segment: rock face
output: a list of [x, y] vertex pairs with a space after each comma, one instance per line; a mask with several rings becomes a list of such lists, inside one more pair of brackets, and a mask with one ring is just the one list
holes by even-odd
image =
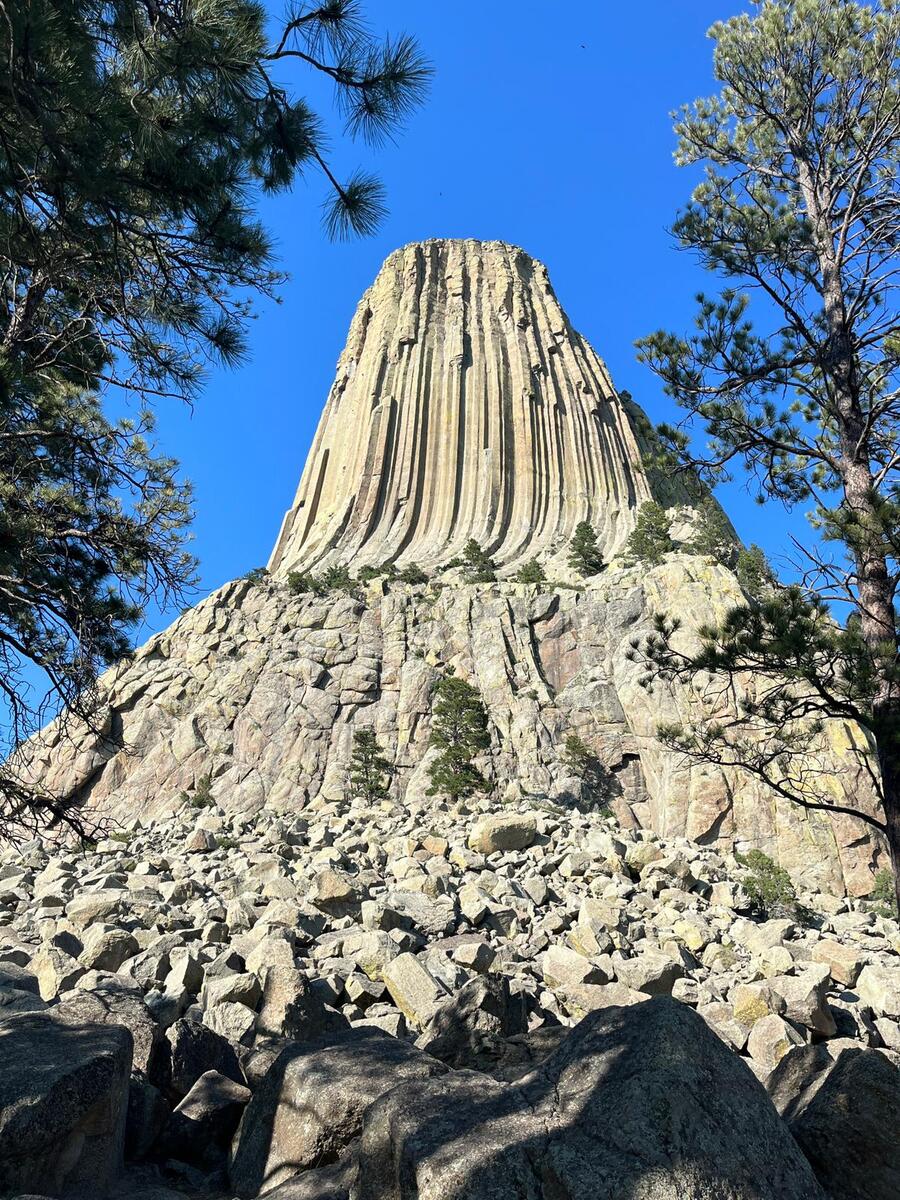
[[498, 242], [436, 240], [407, 246], [391, 255], [358, 307], [296, 499], [285, 520], [269, 566], [276, 572], [334, 561], [362, 565], [393, 561], [437, 567], [458, 553], [472, 537], [509, 572], [524, 558], [559, 554], [582, 519], [594, 524], [607, 557], [621, 546], [631, 528], [636, 507], [653, 496], [633, 416], [618, 397], [603, 362], [570, 325], [553, 292], [545, 267], [517, 248]]
[[[684, 516], [683, 497], [641, 464], [642, 414], [617, 395], [599, 358], [571, 328], [539, 263], [504, 243], [424, 242], [393, 254], [359, 307], [298, 493], [273, 552], [270, 575], [226, 584], [101, 681], [106, 715], [99, 734], [49, 728], [27, 750], [30, 770], [53, 792], [81, 799], [114, 817], [169, 814], [212, 797], [228, 811], [296, 813], [313, 803], [344, 799], [354, 729], [372, 728], [395, 768], [394, 796], [414, 811], [427, 792], [432, 695], [436, 681], [451, 668], [478, 688], [489, 713], [492, 743], [479, 765], [505, 802], [534, 797], [569, 805], [608, 802], [622, 824], [729, 849], [759, 847], [786, 867], [801, 886], [859, 896], [869, 893], [880, 852], [863, 824], [845, 815], [810, 812], [793, 806], [744, 776], [687, 764], [654, 738], [659, 721], [691, 724], [702, 698], [687, 685], [640, 687], [643, 667], [629, 659], [630, 642], [651, 630], [655, 611], [682, 618], [685, 634], [744, 599], [732, 572], [690, 552], [686, 541], [658, 567], [626, 567], [616, 558], [642, 502], [654, 496]], [[349, 593], [295, 595], [289, 573], [339, 563], [358, 569], [387, 560], [417, 563], [431, 573], [424, 584], [378, 579]], [[834, 721], [816, 775], [836, 803], [873, 804], [870, 781], [848, 750], [862, 735]], [[591, 521], [609, 564], [602, 573], [582, 580], [565, 567], [568, 538], [579, 520]], [[500, 582], [467, 585], [447, 564], [471, 536], [496, 560]], [[575, 777], [562, 752], [569, 733], [583, 739], [599, 764], [587, 781]], [[69, 961], [58, 947], [49, 957], [41, 984], [46, 996], [64, 985]], [[551, 583], [514, 583], [516, 563], [538, 556]], [[98, 895], [70, 914], [78, 929], [103, 918], [108, 898]], [[352, 910], [359, 897], [334, 893], [336, 875], [323, 863], [323, 902]], [[529, 837], [527, 828], [504, 832], [500, 816], [474, 835], [483, 852], [496, 836]], [[216, 834], [197, 823], [188, 847], [199, 858], [214, 852]], [[100, 962], [113, 962], [121, 947], [104, 945]]]

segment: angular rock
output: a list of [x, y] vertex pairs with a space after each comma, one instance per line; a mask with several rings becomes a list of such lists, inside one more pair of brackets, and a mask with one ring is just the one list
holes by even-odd
[[240, 1084], [244, 1083], [244, 1077], [235, 1050], [227, 1040], [204, 1024], [184, 1019], [175, 1022], [165, 1033], [170, 1047], [170, 1067], [167, 1087], [170, 1094], [178, 1101], [184, 1098], [201, 1076], [210, 1071], [214, 1071]]
[[225, 1152], [237, 1128], [244, 1110], [251, 1097], [250, 1089], [215, 1071], [208, 1071], [201, 1076], [171, 1114], [162, 1132], [157, 1150], [161, 1156], [175, 1159], [198, 1166], [213, 1165]]
[[0, 1023], [0, 1053], [4, 1067], [0, 1075], [0, 1191], [61, 1193], [88, 1198], [107, 1196], [122, 1165], [132, 1038], [126, 1029], [113, 1025], [72, 1027], [46, 1014], [20, 1014]]
[[832, 1200], [895, 1200], [900, 1194], [900, 1070], [877, 1051], [848, 1049], [843, 1051], [820, 1085], [806, 1102], [796, 1107], [788, 1121], [791, 1131], [810, 1162], [820, 1182]]
[[663, 1200], [825, 1200], [814, 1175], [756, 1079], [689, 1008], [664, 997], [629, 1008], [600, 1011], [584, 1020], [548, 1061], [520, 1085], [504, 1085], [467, 1072], [397, 1087], [371, 1106], [364, 1119], [356, 1200], [513, 1200], [551, 1195], [565, 1200], [622, 1200], [624, 1196]]
[[473, 827], [468, 838], [468, 844], [471, 849], [483, 854], [524, 849], [532, 845], [537, 834], [537, 822], [534, 814], [522, 814], [510, 813], [492, 815], [484, 818]]
[[330, 1031], [337, 1031], [346, 1027], [346, 1021], [340, 1014], [329, 1008], [311, 986], [306, 976], [297, 969], [279, 966], [271, 968], [266, 972], [261, 1005], [256, 1022], [257, 1039], [280, 1038], [301, 1041], [311, 1041]]
[[503, 1055], [499, 1043], [512, 1036], [523, 1034], [527, 1027], [527, 1015], [522, 996], [512, 996], [506, 977], [494, 975], [474, 979], [449, 998], [439, 1003], [416, 1043], [419, 1048], [454, 1068], [488, 1069]]
[[439, 1002], [446, 995], [446, 991], [437, 981], [416, 956], [405, 952], [387, 964], [384, 971], [384, 980], [393, 1000], [413, 1026], [420, 1028], [429, 1020]]
[[235, 1139], [229, 1173], [232, 1188], [242, 1197], [251, 1197], [286, 1180], [303, 1169], [335, 1160], [360, 1132], [364, 1112], [382, 1093], [411, 1080], [429, 1078], [446, 1070], [443, 1064], [405, 1043], [375, 1029], [353, 1029], [333, 1041], [292, 1046], [285, 1049], [270, 1068], [247, 1109]]

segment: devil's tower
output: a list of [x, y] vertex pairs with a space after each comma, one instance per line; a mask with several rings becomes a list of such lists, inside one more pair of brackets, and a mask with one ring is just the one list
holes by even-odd
[[[691, 723], [699, 699], [687, 683], [646, 690], [628, 649], [661, 611], [683, 618], [684, 629], [718, 619], [744, 596], [729, 569], [691, 552], [687, 539], [657, 567], [625, 567], [617, 557], [642, 503], [654, 497], [673, 510], [673, 534], [690, 527], [687, 497], [646, 467], [642, 413], [616, 392], [599, 357], [570, 326], [539, 263], [502, 242], [429, 241], [393, 253], [357, 310], [296, 499], [284, 521], [266, 576], [227, 583], [102, 680], [101, 732], [46, 730], [29, 748], [30, 768], [47, 788], [119, 817], [170, 812], [202, 785], [225, 810], [253, 812], [263, 807], [290, 813], [345, 803], [354, 730], [370, 728], [395, 769], [391, 802], [423, 817], [442, 799], [428, 795], [432, 698], [436, 682], [451, 669], [476, 686], [490, 715], [491, 747], [479, 765], [491, 781], [493, 802], [565, 805], [605, 800], [622, 825], [739, 849], [760, 847], [787, 867], [800, 883], [866, 894], [877, 852], [861, 824], [846, 815], [805, 812], [745, 777], [683, 762], [655, 739], [659, 722]], [[350, 571], [385, 562], [419, 564], [429, 578], [414, 585], [384, 576], [345, 592], [296, 594], [289, 575], [343, 563]], [[835, 721], [820, 769], [821, 788], [836, 802], [865, 803], [871, 783], [846, 749], [860, 731]], [[586, 581], [565, 572], [567, 542], [581, 519], [595, 527], [609, 568]], [[447, 566], [471, 537], [496, 560], [498, 581], [469, 585]], [[585, 794], [562, 752], [569, 734], [577, 734], [600, 763], [604, 795]], [[546, 569], [546, 584], [515, 583], [516, 565], [535, 556]]]
[[594, 525], [607, 558], [620, 547], [632, 526], [634, 511], [652, 496], [635, 427], [597, 354], [571, 327], [552, 290], [546, 268], [519, 249], [499, 242], [436, 240], [407, 246], [391, 255], [358, 307], [296, 499], [287, 515], [269, 566], [275, 572], [334, 561], [360, 565], [413, 561], [426, 568], [447, 563], [473, 537], [507, 572], [524, 558], [554, 556], [564, 548], [580, 520]]

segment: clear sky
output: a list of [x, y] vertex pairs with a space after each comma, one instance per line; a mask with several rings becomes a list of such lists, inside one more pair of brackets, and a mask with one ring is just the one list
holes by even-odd
[[[346, 175], [357, 165], [377, 168], [388, 188], [391, 215], [375, 238], [336, 245], [328, 242], [320, 229], [321, 182], [315, 177], [261, 206], [290, 279], [278, 304], [261, 301], [250, 332], [251, 359], [239, 370], [215, 372], [193, 411], [169, 401], [159, 411], [159, 438], [166, 451], [178, 457], [196, 489], [195, 551], [201, 564], [201, 594], [265, 562], [295, 490], [354, 308], [388, 253], [405, 242], [437, 236], [500, 239], [519, 245], [547, 264], [557, 295], [573, 322], [608, 363], [618, 389], [628, 389], [656, 421], [672, 416], [672, 406], [649, 371], [635, 362], [634, 340], [658, 327], [687, 329], [698, 289], [716, 285], [673, 245], [666, 229], [692, 189], [692, 175], [674, 166], [670, 112], [681, 103], [712, 91], [710, 25], [746, 7], [735, 0], [650, 0], [638, 5], [579, 0], [557, 5], [535, 0], [367, 0], [373, 26], [416, 34], [437, 70], [430, 98], [395, 144], [374, 152], [362, 145], [334, 144], [334, 163]], [[758, 541], [775, 557], [785, 548], [787, 521], [770, 506], [759, 510], [741, 485], [731, 485], [720, 496], [744, 541]], [[295, 80], [316, 105], [327, 109], [331, 95], [321, 80]]]

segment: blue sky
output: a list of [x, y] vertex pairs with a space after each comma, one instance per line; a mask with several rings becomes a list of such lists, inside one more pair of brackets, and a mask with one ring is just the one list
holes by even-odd
[[[356, 302], [389, 252], [408, 241], [437, 236], [500, 239], [520, 245], [547, 264], [558, 296], [571, 319], [607, 362], [619, 389], [628, 388], [655, 421], [672, 416], [672, 406], [651, 374], [635, 360], [634, 340], [660, 326], [684, 331], [690, 322], [697, 290], [714, 284], [671, 240], [666, 228], [689, 195], [693, 176], [674, 167], [670, 112], [681, 103], [714, 90], [708, 26], [746, 7], [735, 0], [656, 0], [633, 6], [581, 0], [562, 5], [504, 0], [457, 0], [451, 5], [418, 0], [368, 0], [367, 11], [380, 29], [415, 33], [436, 68], [431, 97], [395, 144], [377, 151], [335, 139], [333, 163], [342, 175], [359, 165], [378, 169], [388, 189], [391, 215], [375, 238], [332, 245], [320, 227], [321, 181], [314, 177], [261, 206], [290, 279], [278, 304], [261, 301], [250, 331], [250, 360], [238, 370], [216, 372], [192, 411], [171, 401], [159, 409], [159, 440], [180, 461], [196, 489], [195, 551], [201, 562], [202, 594], [266, 561], [284, 511], [290, 505]], [[770, 506], [760, 511], [739, 482], [720, 494], [743, 539], [760, 542], [775, 557], [785, 546], [789, 521]], [[320, 77], [284, 76], [325, 112], [331, 95]]]

